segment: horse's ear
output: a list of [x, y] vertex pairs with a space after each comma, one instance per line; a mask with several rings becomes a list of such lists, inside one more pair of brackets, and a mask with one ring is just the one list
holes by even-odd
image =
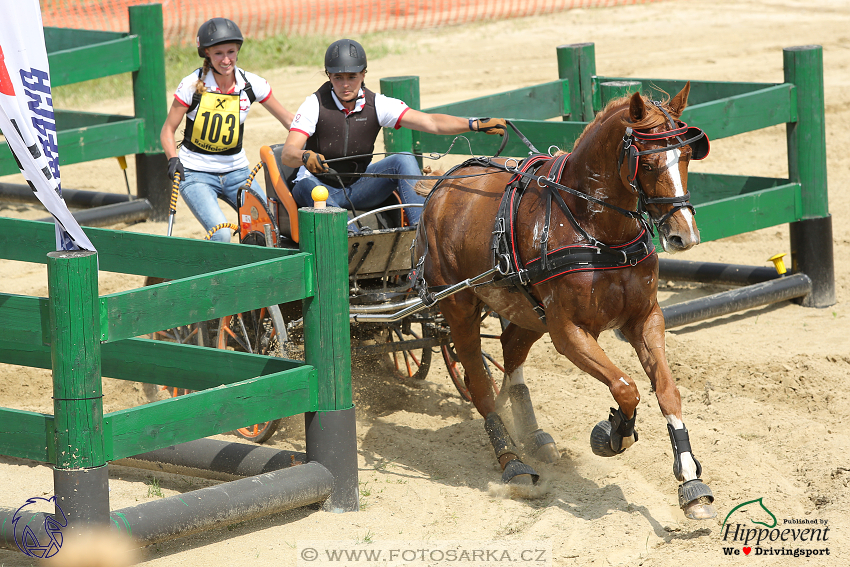
[[629, 118], [632, 123], [637, 123], [644, 119], [646, 115], [646, 109], [644, 101], [640, 93], [636, 92], [630, 97], [629, 110]]
[[683, 88], [671, 101], [669, 105], [672, 114], [677, 117], [681, 116], [682, 113], [686, 107], [690, 89], [690, 81], [688, 81]]

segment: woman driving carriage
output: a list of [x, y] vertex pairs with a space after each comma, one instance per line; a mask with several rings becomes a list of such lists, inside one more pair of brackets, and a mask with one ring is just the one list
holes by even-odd
[[[401, 100], [374, 93], [365, 87], [367, 61], [365, 51], [359, 43], [350, 39], [340, 39], [331, 44], [325, 53], [325, 72], [329, 79], [301, 105], [296, 114], [282, 152], [282, 162], [292, 168], [300, 166], [292, 195], [299, 206], [312, 206], [311, 191], [320, 184], [329, 189], [328, 205], [349, 209], [370, 209], [379, 206], [397, 189], [404, 204], [421, 204], [425, 200], [414, 191], [415, 179], [357, 177], [357, 173], [415, 176], [422, 174], [413, 154], [394, 154], [372, 163], [375, 140], [383, 127], [398, 129], [403, 127], [440, 135], [458, 134], [472, 130], [493, 134], [504, 135], [506, 123], [502, 118], [463, 118], [442, 114], [428, 114], [410, 108]], [[411, 225], [417, 223], [421, 211], [420, 207], [408, 207], [404, 209]]]
[[[244, 123], [253, 102], [258, 100], [286, 129], [290, 127], [293, 116], [274, 96], [268, 81], [236, 66], [238, 55], [243, 42], [243, 35], [235, 23], [225, 18], [213, 18], [200, 25], [196, 40], [198, 55], [204, 59], [203, 67], [196, 70], [182, 80], [177, 89], [160, 136], [162, 145], [168, 160], [169, 181], [179, 172], [181, 181], [180, 191], [186, 204], [207, 231], [227, 221], [217, 202], [219, 197], [236, 210], [238, 190], [249, 176], [249, 163], [242, 145]], [[175, 132], [185, 116], [186, 126], [179, 152], [175, 143]], [[230, 242], [229, 228], [221, 228], [212, 236], [212, 240]], [[260, 197], [265, 196], [257, 181], [253, 179], [252, 186]]]

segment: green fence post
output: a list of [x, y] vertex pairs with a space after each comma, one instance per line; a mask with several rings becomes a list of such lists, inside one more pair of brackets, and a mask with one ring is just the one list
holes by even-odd
[[346, 210], [331, 207], [323, 209], [303, 208], [299, 210], [300, 249], [312, 254], [314, 266], [313, 296], [303, 300], [305, 363], [315, 367], [318, 378], [318, 412], [305, 413], [307, 460], [323, 464], [334, 476], [334, 490], [322, 506], [324, 510], [334, 512], [358, 511], [359, 507], [356, 424], [351, 383], [351, 350], [349, 314]]
[[615, 99], [630, 95], [635, 92], [641, 92], [642, 83], [639, 81], [608, 81], [599, 83], [600, 99], [602, 109], [610, 102]]
[[557, 55], [559, 78], [569, 80], [571, 113], [569, 117], [570, 121], [583, 121], [588, 122], [592, 120], [594, 116], [593, 100], [594, 96], [592, 77], [596, 74], [595, 61], [595, 48], [593, 43], [580, 43], [557, 46]]
[[72, 523], [92, 523], [105, 524], [109, 522], [108, 469], [105, 459], [101, 372], [100, 317], [97, 277], [97, 253], [88, 251], [66, 251], [47, 253], [50, 334], [53, 377], [55, 462], [54, 467], [54, 485], [56, 504]]
[[795, 84], [797, 94], [797, 122], [786, 125], [789, 178], [802, 184], [802, 196], [803, 220], [790, 224], [791, 253], [793, 270], [807, 274], [812, 280], [812, 292], [800, 301], [806, 307], [826, 307], [836, 303], [834, 276], [832, 226], [828, 203], [825, 132], [825, 113], [823, 75], [823, 55], [821, 46], [810, 45], [786, 48], [783, 52], [785, 82]]
[[167, 176], [167, 160], [160, 143], [159, 135], [167, 114], [165, 75], [163, 22], [162, 4], [149, 4], [129, 7], [130, 33], [139, 37], [141, 65], [139, 71], [133, 73], [134, 115], [144, 119], [143, 151], [136, 155], [136, 174], [137, 196], [148, 199], [153, 208], [152, 220], [163, 220], [168, 217], [171, 189]]
[[[403, 76], [401, 77], [389, 77], [380, 79], [380, 91], [386, 96], [403, 100], [411, 109], [421, 110], [419, 76]], [[395, 129], [383, 128], [385, 151], [390, 152], [412, 152], [416, 154], [421, 154], [421, 145], [418, 132], [405, 128]], [[417, 157], [420, 167], [422, 167], [422, 157]]]

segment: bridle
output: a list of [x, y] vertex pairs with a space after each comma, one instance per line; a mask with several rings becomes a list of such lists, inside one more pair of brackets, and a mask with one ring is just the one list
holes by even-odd
[[[690, 193], [686, 191], [685, 195], [670, 197], [650, 197], [644, 190], [637, 174], [640, 156], [664, 152], [687, 146], [692, 147], [692, 159], [699, 160], [706, 158], [709, 151], [709, 141], [704, 131], [697, 127], [690, 127], [684, 122], [673, 119], [660, 102], [650, 101], [666, 116], [670, 130], [654, 133], [642, 133], [627, 126], [618, 159], [618, 171], [620, 170], [625, 159], [628, 158], [629, 184], [638, 195], [638, 213], [645, 214], [656, 228], [660, 228], [671, 216], [683, 208], [687, 208], [695, 215], [695, 211], [690, 201]], [[641, 150], [636, 146], [635, 141], [652, 142], [664, 141], [675, 138], [675, 142], [660, 148]], [[663, 204], [674, 205], [658, 219], [647, 209], [646, 205], [660, 205]]]

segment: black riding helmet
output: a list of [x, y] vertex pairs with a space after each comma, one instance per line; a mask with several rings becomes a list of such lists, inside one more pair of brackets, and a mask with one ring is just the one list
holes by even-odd
[[205, 49], [212, 46], [225, 43], [235, 43], [241, 46], [244, 40], [242, 33], [236, 24], [229, 19], [217, 17], [204, 22], [200, 27], [196, 39], [196, 43], [199, 56], [202, 58], [206, 58]]
[[332, 43], [328, 48], [325, 55], [325, 71], [330, 74], [337, 73], [357, 73], [366, 69], [367, 63], [365, 51], [359, 43], [350, 39], [341, 39]]

